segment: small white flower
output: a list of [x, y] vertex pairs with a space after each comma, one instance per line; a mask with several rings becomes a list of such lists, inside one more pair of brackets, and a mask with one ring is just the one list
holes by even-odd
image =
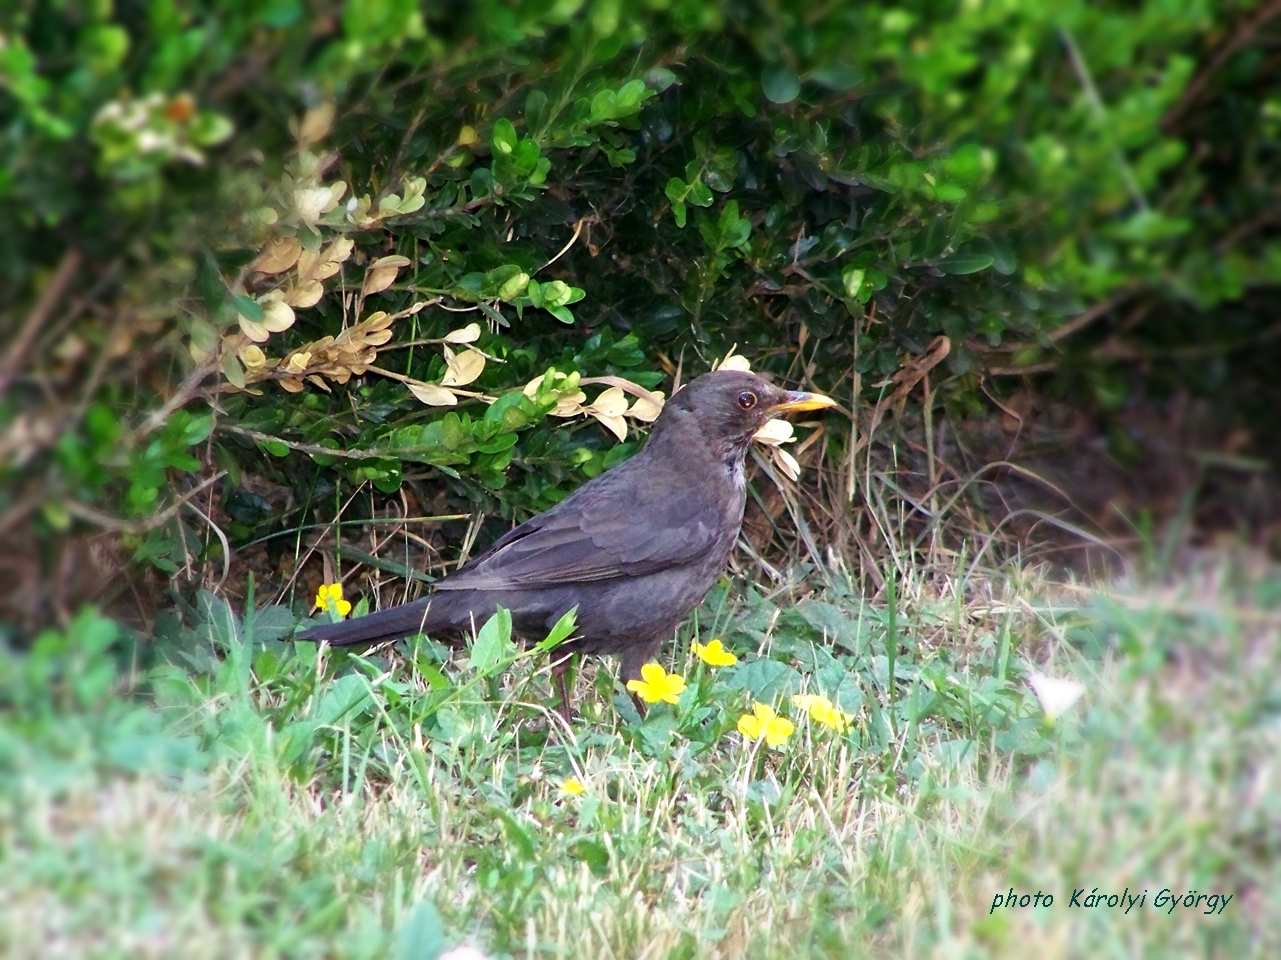
[[1029, 683], [1042, 708], [1047, 719], [1052, 722], [1074, 705], [1083, 695], [1086, 690], [1084, 685], [1074, 680], [1054, 678], [1035, 672], [1029, 676]]

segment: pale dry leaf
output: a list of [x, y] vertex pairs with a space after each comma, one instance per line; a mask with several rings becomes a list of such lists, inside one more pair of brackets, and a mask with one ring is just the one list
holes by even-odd
[[368, 268], [365, 283], [362, 289], [362, 295], [366, 296], [387, 289], [394, 281], [399, 270], [411, 264], [409, 258], [399, 255], [392, 255], [380, 258], [372, 263]]
[[454, 393], [438, 385], [418, 382], [411, 382], [407, 385], [416, 398], [425, 404], [433, 406], [453, 406], [457, 404], [457, 398]]
[[732, 346], [725, 356], [718, 361], [712, 364], [712, 370], [730, 370], [742, 372], [750, 372], [750, 362], [744, 357], [735, 353], [736, 346]]
[[478, 378], [483, 371], [486, 361], [484, 355], [477, 351], [469, 348], [463, 350], [455, 354], [449, 347], [444, 347], [447, 370], [442, 380], [442, 386], [464, 386], [471, 383]]
[[658, 401], [657, 403], [645, 398], [638, 398], [627, 412], [629, 416], [647, 423], [655, 421], [661, 412], [664, 395], [662, 392], [653, 392]]
[[[591, 405], [589, 409], [593, 414], [602, 417], [620, 417], [627, 411], [627, 396], [619, 387], [610, 387], [601, 393]], [[625, 424], [623, 434], [625, 438]], [[615, 433], [619, 432], [615, 429]]]
[[283, 367], [289, 372], [299, 374], [306, 370], [312, 358], [312, 354], [307, 351], [299, 351], [288, 356]]
[[304, 385], [302, 379], [294, 377], [284, 377], [279, 382], [280, 387], [290, 393], [301, 393], [304, 389]]
[[379, 267], [368, 270], [362, 290], [362, 296], [369, 296], [387, 289], [394, 283], [398, 272], [397, 267]]
[[[482, 331], [478, 323], [473, 322], [462, 328], [450, 332], [445, 335], [444, 340], [449, 343], [462, 344], [472, 343], [479, 339]], [[541, 377], [532, 383], [541, 383]]]
[[300, 218], [310, 224], [314, 224], [337, 203], [331, 187], [321, 186], [299, 189], [294, 192], [294, 204]]
[[304, 283], [286, 292], [284, 302], [292, 307], [301, 309], [313, 306], [320, 300], [324, 293], [323, 283], [313, 280]]
[[262, 304], [263, 314], [262, 325], [270, 332], [275, 333], [282, 332], [290, 328], [295, 323], [295, 315], [293, 309], [286, 303], [279, 301], [270, 301]]
[[780, 471], [790, 479], [794, 481], [798, 480], [800, 475], [800, 464], [789, 452], [780, 448], [774, 448], [772, 452], [774, 461]]
[[558, 400], [556, 406], [548, 415], [564, 418], [575, 416], [585, 411], [584, 403], [586, 399], [586, 394], [580, 391], [571, 394], [565, 395]]
[[322, 280], [330, 278], [340, 272], [341, 268], [341, 264], [336, 261], [321, 259], [311, 270], [311, 278], [317, 280]]
[[354, 248], [354, 241], [350, 237], [342, 236], [334, 239], [324, 250], [322, 254], [322, 259], [339, 263], [345, 262], [350, 256]]
[[774, 418], [765, 422], [753, 436], [753, 440], [772, 446], [791, 441], [794, 436], [794, 428], [789, 421], [779, 418]]
[[664, 393], [660, 390], [651, 390], [648, 395], [654, 398], [644, 397], [638, 397], [632, 405], [632, 409], [628, 410], [628, 417], [633, 417], [645, 423], [653, 423], [662, 412], [662, 402], [664, 402]]
[[627, 436], [627, 427], [626, 422], [621, 415], [613, 415], [605, 414], [591, 408], [587, 408], [587, 411], [614, 434], [621, 441], [625, 441]]
[[326, 102], [308, 110], [299, 126], [298, 139], [301, 147], [305, 149], [312, 144], [325, 138], [331, 129], [335, 114], [335, 105], [331, 102]]
[[312, 279], [315, 269], [321, 260], [321, 251], [303, 249], [297, 261], [297, 266], [299, 281], [302, 282]]
[[297, 263], [303, 250], [300, 241], [294, 237], [277, 238], [266, 246], [249, 266], [250, 271], [266, 274], [274, 274], [286, 271]]
[[266, 366], [267, 360], [265, 353], [255, 343], [249, 343], [241, 346], [236, 352], [247, 370], [254, 371]]
[[269, 339], [270, 333], [262, 323], [250, 320], [242, 315], [238, 317], [239, 326], [244, 335], [256, 343], [260, 343], [265, 342]]

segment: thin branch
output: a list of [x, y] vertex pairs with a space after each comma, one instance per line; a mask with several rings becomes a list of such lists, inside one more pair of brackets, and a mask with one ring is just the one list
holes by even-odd
[[585, 224], [588, 218], [580, 218], [577, 222], [574, 232], [570, 239], [558, 253], [540, 267], [536, 272], [540, 272], [550, 266], [563, 256], [574, 244], [578, 239], [581, 234]]
[[360, 460], [385, 459], [396, 455], [395, 451], [382, 451], [378, 452], [355, 450], [339, 450], [312, 444], [298, 443], [253, 430], [228, 424], [220, 424], [214, 429], [218, 432], [238, 434], [261, 443], [281, 443], [291, 450], [312, 455], [320, 455], [346, 459]]
[[1257, 12], [1254, 17], [1240, 24], [1231, 39], [1223, 45], [1202, 71], [1190, 81], [1179, 100], [1160, 120], [1160, 126], [1168, 130], [1199, 97], [1212, 78], [1236, 52], [1250, 43], [1254, 36], [1268, 21], [1281, 15], [1281, 0], [1274, 0]]
[[61, 298], [83, 262], [83, 256], [77, 248], [69, 248], [64, 253], [53, 275], [48, 281], [18, 334], [13, 340], [0, 368], [0, 398], [4, 397], [18, 369], [22, 364], [42, 326], [47, 322], [54, 308]]
[[1059, 32], [1092, 111], [1108, 139], [1123, 180], [1139, 209], [1146, 212], [1150, 209], [1130, 165], [1123, 152], [1112, 137], [1107, 125], [1108, 120], [1107, 112], [1087, 66], [1069, 31], [1063, 27]]

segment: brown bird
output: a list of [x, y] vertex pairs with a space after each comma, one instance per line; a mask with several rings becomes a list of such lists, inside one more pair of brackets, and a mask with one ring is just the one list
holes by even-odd
[[[340, 646], [381, 642], [418, 634], [460, 634], [487, 620], [499, 605], [511, 611], [514, 634], [540, 640], [567, 611], [577, 606], [576, 637], [556, 652], [618, 655], [622, 680], [640, 679], [642, 666], [656, 657], [664, 640], [700, 601], [725, 569], [740, 529], [746, 498], [744, 462], [756, 431], [773, 416], [834, 406], [834, 401], [821, 395], [781, 390], [755, 374], [719, 370], [695, 379], [667, 400], [641, 453], [589, 481], [558, 504], [514, 528], [468, 564], [436, 582], [432, 595], [349, 621], [310, 627], [295, 637]], [[570, 658], [564, 656], [552, 667], [564, 717], [570, 718], [565, 677]]]

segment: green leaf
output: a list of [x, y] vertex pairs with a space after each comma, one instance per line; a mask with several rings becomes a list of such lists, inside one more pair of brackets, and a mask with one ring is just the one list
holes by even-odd
[[807, 75], [809, 79], [829, 89], [841, 92], [847, 91], [856, 87], [863, 82], [863, 73], [858, 68], [841, 64], [829, 64], [815, 69]]
[[846, 296], [850, 298], [857, 298], [863, 288], [866, 271], [862, 267], [848, 266], [842, 271], [842, 282]]
[[616, 94], [610, 90], [601, 90], [591, 100], [590, 113], [592, 122], [597, 123], [613, 119], [616, 115]]
[[615, 116], [627, 116], [636, 112], [648, 93], [645, 83], [641, 80], [631, 80], [620, 88], [616, 95], [614, 104]]
[[510, 611], [502, 607], [498, 607], [494, 615], [489, 618], [477, 634], [475, 641], [472, 645], [469, 658], [470, 667], [482, 675], [488, 674], [501, 664], [511, 659], [515, 652], [515, 647], [512, 641], [512, 620]]
[[993, 257], [987, 254], [977, 253], [958, 253], [944, 259], [938, 263], [939, 269], [946, 274], [955, 275], [966, 275], [982, 271], [993, 265], [995, 261]]
[[264, 315], [263, 307], [252, 298], [242, 294], [232, 294], [232, 300], [239, 315], [252, 322], [261, 322]]
[[492, 143], [495, 153], [506, 155], [512, 154], [518, 144], [518, 136], [510, 119], [502, 118], [495, 123], [492, 136]]
[[576, 604], [560, 618], [548, 634], [546, 638], [538, 643], [535, 649], [540, 653], [544, 653], [553, 649], [569, 638], [576, 628], [576, 616], [578, 608]]
[[526, 131], [531, 136], [537, 137], [543, 130], [547, 122], [548, 114], [548, 98], [543, 91], [535, 89], [526, 96], [524, 111]]
[[690, 184], [690, 189], [686, 199], [689, 204], [700, 207], [709, 207], [714, 201], [715, 197], [709, 187], [704, 184], [701, 180], [696, 180]]
[[446, 945], [444, 926], [438, 912], [432, 903], [426, 900], [419, 900], [397, 927], [392, 960], [436, 960], [444, 950]]
[[789, 103], [796, 99], [800, 92], [800, 83], [799, 79], [793, 70], [785, 64], [777, 63], [766, 67], [761, 73], [761, 85], [766, 97], [771, 101], [780, 105]]

